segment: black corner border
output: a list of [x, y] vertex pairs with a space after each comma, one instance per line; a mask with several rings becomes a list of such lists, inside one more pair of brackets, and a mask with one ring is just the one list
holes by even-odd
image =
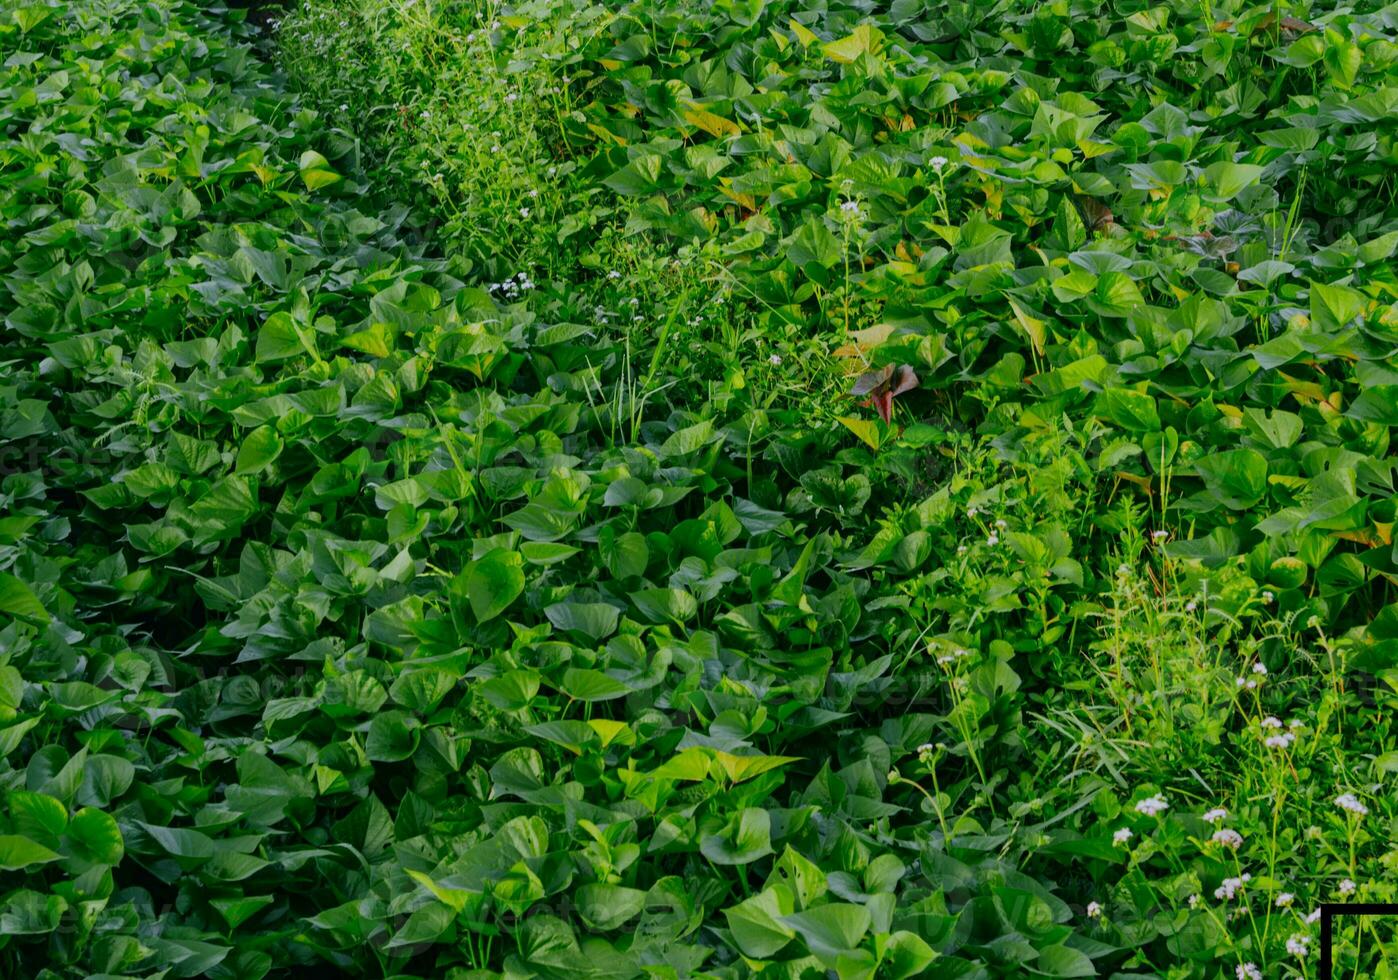
[[1332, 918], [1338, 915], [1385, 915], [1398, 916], [1398, 903], [1320, 903], [1320, 947], [1319, 980], [1333, 980], [1332, 943]]

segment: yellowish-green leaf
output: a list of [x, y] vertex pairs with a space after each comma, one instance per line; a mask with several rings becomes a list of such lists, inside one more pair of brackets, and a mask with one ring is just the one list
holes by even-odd
[[1044, 352], [1047, 336], [1047, 330], [1045, 322], [1032, 316], [1026, 311], [1011, 297], [1009, 303], [1015, 315], [1016, 321], [1029, 338], [1036, 353], [1042, 356]]
[[837, 62], [846, 64], [855, 62], [864, 54], [877, 55], [882, 46], [883, 33], [869, 23], [859, 25], [849, 36], [824, 44], [822, 48], [827, 57]]
[[737, 136], [741, 134], [741, 129], [736, 123], [696, 105], [683, 111], [683, 116], [687, 121], [713, 136], [721, 138], [731, 136]]
[[872, 420], [846, 416], [841, 416], [837, 420], [872, 449], [877, 450], [881, 442], [881, 436], [878, 425]]

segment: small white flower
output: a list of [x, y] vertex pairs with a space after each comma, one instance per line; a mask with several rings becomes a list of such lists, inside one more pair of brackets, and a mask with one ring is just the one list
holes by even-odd
[[1286, 949], [1288, 953], [1299, 958], [1305, 958], [1309, 952], [1308, 944], [1310, 940], [1309, 936], [1302, 934], [1293, 934], [1286, 942]]
[[1247, 679], [1243, 686], [1248, 690], [1252, 690], [1256, 689], [1258, 685], [1258, 681], [1254, 679]]
[[1265, 664], [1259, 661], [1252, 666], [1252, 673], [1260, 675], [1266, 675], [1268, 672]]
[[993, 533], [987, 537], [986, 542], [987, 545], [993, 547], [999, 544], [999, 536]]
[[1162, 795], [1157, 795], [1138, 801], [1135, 806], [1136, 811], [1147, 816], [1154, 816], [1168, 809], [1169, 805]]
[[1264, 744], [1268, 747], [1282, 749], [1289, 748], [1294, 742], [1296, 737], [1293, 732], [1289, 731], [1281, 734], [1270, 736], [1264, 739]]
[[1237, 831], [1225, 828], [1215, 832], [1212, 837], [1212, 841], [1228, 848], [1236, 850], [1243, 844], [1243, 838]]
[[519, 210], [520, 216], [523, 218], [528, 218], [530, 215], [530, 209], [526, 207], [521, 207]]
[[1249, 962], [1238, 965], [1235, 970], [1235, 975], [1238, 980], [1262, 980], [1263, 975], [1258, 967], [1253, 962]]
[[1102, 907], [1097, 901], [1090, 901], [1086, 907], [1086, 914], [1091, 918], [1099, 918], [1102, 913]]
[[769, 365], [778, 366], [782, 364], [782, 357], [778, 354], [771, 354], [768, 359]]
[[1156, 530], [1151, 535], [1152, 539], [1157, 542], [1161, 542], [1169, 537], [1169, 532], [1164, 530]]
[[1007, 528], [1007, 522], [1002, 519], [997, 519], [994, 523], [996, 528], [1003, 530]]
[[931, 158], [930, 163], [934, 170], [940, 173], [947, 165], [948, 161], [946, 157], [938, 155]]
[[1335, 799], [1334, 803], [1342, 809], [1359, 816], [1367, 815], [1368, 809], [1354, 794], [1346, 792], [1342, 794]]
[[967, 517], [973, 519], [977, 516], [979, 512], [978, 508], [974, 506], [967, 507]]
[[1305, 923], [1312, 924], [1318, 921], [1321, 915], [1321, 910], [1318, 908], [1307, 914], [1304, 918]]
[[617, 270], [613, 269], [608, 271], [607, 278], [611, 280], [616, 280], [621, 278], [621, 273]]
[[1217, 823], [1229, 816], [1226, 808], [1218, 807], [1210, 810], [1203, 814], [1202, 819], [1206, 822], [1212, 824]]
[[1196, 908], [1199, 904], [1201, 900], [1201, 896], [1198, 893], [1189, 895], [1188, 904], [1190, 908]]
[[1187, 612], [1193, 612], [1197, 610], [1197, 603], [1192, 600], [1187, 602], [1185, 608]]
[[1113, 842], [1114, 846], [1120, 846], [1126, 844], [1131, 839], [1133, 835], [1132, 831], [1128, 828], [1123, 827], [1114, 832], [1113, 837]]
[[1278, 894], [1275, 900], [1276, 907], [1281, 908], [1288, 908], [1293, 904], [1295, 896], [1291, 893], [1283, 892]]
[[858, 202], [853, 200], [848, 200], [843, 202], [840, 206], [841, 211], [847, 214], [858, 215], [860, 211], [860, 206]]
[[1264, 602], [1269, 603], [1273, 602], [1275, 597], [1273, 592], [1269, 590], [1264, 590], [1262, 594]]
[[1260, 726], [1265, 729], [1273, 729], [1280, 730], [1283, 726], [1281, 720], [1274, 716], [1267, 716], [1260, 721]]
[[1231, 900], [1236, 894], [1251, 878], [1250, 873], [1245, 873], [1238, 877], [1225, 878], [1215, 892], [1215, 897], [1221, 900]]
[[1347, 878], [1340, 881], [1338, 888], [1339, 892], [1343, 897], [1354, 893], [1357, 887], [1353, 880]]

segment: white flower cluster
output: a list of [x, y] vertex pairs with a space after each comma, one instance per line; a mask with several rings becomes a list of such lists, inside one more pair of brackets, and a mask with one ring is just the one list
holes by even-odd
[[1212, 824], [1217, 823], [1227, 818], [1228, 812], [1225, 808], [1219, 807], [1210, 810], [1203, 814], [1202, 819], [1206, 822]]
[[1352, 793], [1346, 792], [1337, 797], [1334, 802], [1338, 806], [1342, 809], [1359, 816], [1365, 816], [1368, 812], [1368, 808]]
[[488, 291], [492, 293], [499, 292], [504, 299], [511, 300], [517, 299], [525, 293], [536, 288], [535, 284], [526, 272], [521, 272], [498, 283], [488, 285]]
[[1225, 878], [1214, 892], [1216, 898], [1222, 900], [1231, 900], [1251, 879], [1251, 875], [1246, 872], [1237, 877]]
[[1237, 966], [1235, 970], [1235, 975], [1238, 980], [1262, 980], [1263, 975], [1258, 967], [1253, 962], [1247, 962]]
[[1258, 687], [1267, 674], [1267, 669], [1265, 665], [1259, 661], [1252, 665], [1251, 672], [1255, 676], [1250, 678], [1245, 676], [1241, 676], [1236, 679], [1236, 685], [1240, 688], [1244, 688], [1252, 690]]
[[1139, 801], [1135, 806], [1136, 811], [1147, 816], [1155, 816], [1169, 808], [1169, 803], [1159, 794]]
[[1288, 953], [1299, 958], [1305, 958], [1309, 952], [1309, 947], [1310, 937], [1304, 934], [1294, 934], [1286, 940], [1286, 949]]
[[938, 656], [936, 662], [941, 665], [952, 664], [955, 660], [964, 658], [970, 656], [970, 652], [962, 648], [957, 648], [950, 654], [946, 654]]
[[1215, 832], [1212, 837], [1212, 841], [1228, 848], [1236, 850], [1243, 844], [1243, 838], [1237, 831], [1225, 828]]

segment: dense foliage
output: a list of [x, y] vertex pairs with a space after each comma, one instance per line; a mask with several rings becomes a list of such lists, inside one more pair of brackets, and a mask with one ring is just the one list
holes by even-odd
[[[307, 0], [262, 39], [235, 12], [179, 0], [12, 3], [0, 10], [0, 461], [0, 974], [19, 977], [726, 977], [1315, 976], [1318, 902], [1398, 897], [1393, 680], [1398, 677], [1393, 426], [1398, 424], [1398, 209], [1393, 121], [1398, 102], [1398, 10], [1369, 3], [855, 3]], [[1384, 925], [1355, 919], [1336, 961], [1375, 962]]]

